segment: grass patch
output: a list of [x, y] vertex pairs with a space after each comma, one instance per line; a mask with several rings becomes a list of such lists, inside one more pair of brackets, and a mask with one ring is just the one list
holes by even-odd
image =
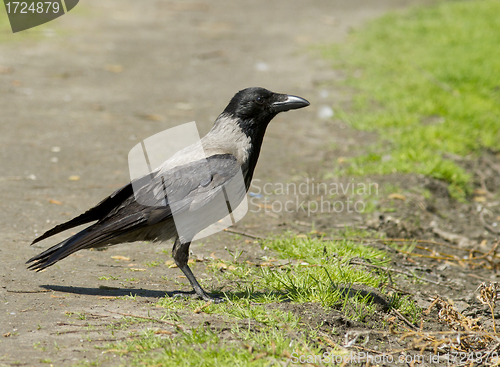
[[[367, 305], [367, 310], [359, 315], [349, 314], [353, 319], [360, 320], [374, 312], [368, 301], [358, 297], [345, 297], [346, 292], [353, 284], [376, 288], [387, 282], [387, 275], [367, 270], [363, 268], [350, 265], [350, 260], [356, 258], [363, 259], [371, 264], [385, 266], [389, 260], [386, 253], [358, 242], [347, 241], [324, 241], [318, 238], [300, 238], [293, 236], [285, 236], [264, 241], [262, 245], [275, 250], [278, 256], [267, 260], [260, 264], [232, 261], [214, 260], [208, 267], [213, 277], [207, 285], [212, 287], [211, 292], [220, 292], [229, 281], [231, 290], [224, 295], [234, 303], [249, 300], [256, 303], [273, 303], [287, 301], [299, 303], [320, 303], [324, 308], [332, 307], [340, 310], [346, 308], [346, 304], [352, 304], [348, 308], [359, 309], [360, 305]], [[213, 307], [224, 307], [222, 304]]]
[[[367, 316], [374, 315], [376, 308], [370, 296], [365, 293], [351, 292], [351, 287], [362, 286], [368, 289], [382, 288], [387, 281], [387, 274], [348, 264], [351, 259], [363, 260], [374, 265], [387, 266], [389, 259], [386, 253], [361, 243], [349, 241], [326, 241], [319, 238], [298, 237], [289, 235], [265, 241], [261, 245], [275, 250], [276, 258], [265, 258], [263, 263], [255, 264], [240, 260], [241, 253], [234, 253], [231, 260], [211, 259], [205, 270], [213, 276], [206, 285], [211, 292], [228, 287], [232, 291], [224, 293], [228, 301], [221, 304], [208, 304], [204, 301], [166, 297], [158, 301], [153, 307], [166, 310], [161, 318], [183, 326], [171, 335], [158, 334], [152, 329], [134, 335], [129, 341], [110, 344], [105, 347], [107, 353], [114, 353], [126, 358], [127, 364], [139, 365], [213, 366], [217, 365], [256, 366], [266, 366], [277, 361], [289, 359], [292, 354], [301, 355], [320, 354], [326, 351], [337, 353], [330, 339], [326, 343], [320, 331], [321, 324], [311, 324], [301, 319], [301, 313], [280, 309], [280, 305], [306, 304], [317, 303], [328, 313], [334, 309], [351, 319], [363, 322]], [[387, 297], [389, 306], [397, 309], [411, 320], [416, 320], [421, 313], [410, 298], [394, 294]], [[215, 324], [191, 328], [182, 322], [185, 315], [192, 315], [193, 312], [217, 315]], [[134, 318], [127, 318], [128, 321], [137, 322]], [[379, 324], [383, 328], [383, 319]]]
[[[271, 241], [266, 241], [267, 246], [277, 251], [281, 257], [297, 260], [290, 265], [276, 269], [262, 268], [262, 280], [266, 288], [282, 293], [285, 299], [298, 303], [317, 302], [326, 307], [336, 307], [346, 311], [348, 304], [352, 304], [351, 309], [360, 311], [353, 314], [346, 313], [353, 319], [361, 320], [366, 316], [374, 313], [369, 301], [363, 297], [345, 297], [346, 291], [354, 283], [376, 288], [387, 281], [385, 274], [378, 274], [350, 265], [349, 261], [354, 258], [361, 258], [375, 265], [384, 265], [389, 261], [384, 252], [362, 244], [349, 241], [325, 241], [315, 238], [284, 237]], [[367, 307], [362, 311], [363, 306]]]
[[[159, 365], [192, 366], [267, 366], [271, 360], [282, 359], [290, 347], [302, 354], [313, 351], [318, 354], [320, 349], [308, 346], [309, 343], [305, 340], [298, 341], [286, 336], [284, 332], [275, 329], [269, 332], [256, 333], [236, 326], [230, 332], [241, 335], [244, 340], [233, 345], [222, 341], [219, 335], [206, 327], [192, 329], [174, 338], [160, 338], [151, 331], [145, 332], [139, 340], [109, 345], [108, 349], [122, 355], [133, 353], [132, 359], [127, 362], [137, 365], [155, 366]], [[254, 349], [253, 345], [258, 346], [258, 349]]]
[[482, 149], [500, 150], [500, 47], [500, 2], [491, 0], [445, 2], [433, 7], [414, 9], [403, 14], [390, 14], [372, 22], [366, 27], [354, 33], [346, 44], [324, 48], [324, 55], [334, 61], [334, 67], [347, 70], [348, 74], [345, 84], [359, 91], [354, 98], [352, 106], [346, 110], [340, 110], [338, 116], [357, 129], [379, 132], [384, 142], [372, 147], [368, 154], [352, 159], [345, 173], [357, 174], [420, 173], [449, 182], [452, 195], [462, 197], [471, 192], [471, 178], [465, 169], [448, 157], [454, 155], [463, 156], [480, 153]]

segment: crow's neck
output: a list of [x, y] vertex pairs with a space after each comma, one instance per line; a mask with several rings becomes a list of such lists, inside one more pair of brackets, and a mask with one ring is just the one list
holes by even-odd
[[252, 132], [250, 136], [251, 142], [247, 161], [245, 165], [242, 165], [242, 169], [244, 176], [245, 184], [248, 191], [256, 167], [264, 137], [266, 127], [262, 127], [257, 131]]
[[249, 188], [258, 159], [265, 132], [268, 122], [243, 121], [228, 114], [224, 113], [218, 117], [214, 126], [210, 132], [204, 139], [203, 146], [206, 152], [208, 146], [216, 146], [225, 153], [234, 155], [241, 167], [247, 190]]

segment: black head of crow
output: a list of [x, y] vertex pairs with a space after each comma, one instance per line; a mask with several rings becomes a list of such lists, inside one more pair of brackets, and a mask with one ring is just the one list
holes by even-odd
[[200, 142], [183, 149], [167, 160], [150, 174], [135, 180], [115, 192], [95, 206], [79, 216], [48, 231], [33, 241], [35, 243], [68, 229], [91, 222], [95, 223], [29, 260], [30, 269], [40, 271], [73, 253], [82, 249], [97, 248], [126, 242], [141, 241], [164, 241], [175, 238], [172, 252], [175, 263], [187, 277], [197, 295], [206, 300], [221, 300], [208, 295], [201, 287], [188, 266], [189, 245], [197, 234], [234, 211], [244, 197], [249, 187], [258, 158], [265, 131], [269, 123], [278, 113], [308, 106], [309, 102], [297, 96], [274, 93], [263, 88], [247, 88], [237, 93], [216, 120], [212, 129]]

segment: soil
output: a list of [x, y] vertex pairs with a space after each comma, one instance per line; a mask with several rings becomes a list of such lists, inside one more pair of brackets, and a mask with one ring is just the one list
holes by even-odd
[[[436, 1], [426, 0], [335, 1], [319, 0], [313, 3], [295, 0], [190, 2], [111, 0], [87, 0], [68, 14], [39, 28], [39, 39], [0, 44], [0, 104], [2, 112], [0, 128], [1, 243], [0, 252], [4, 265], [0, 269], [0, 365], [42, 365], [42, 357], [57, 366], [99, 360], [106, 365], [118, 365], [124, 361], [94, 347], [125, 338], [130, 330], [118, 331], [112, 339], [98, 333], [110, 319], [119, 324], [122, 314], [160, 316], [164, 310], [151, 308], [150, 304], [177, 290], [190, 290], [178, 269], [145, 266], [152, 261], [168, 262], [171, 244], [134, 243], [117, 246], [104, 251], [81, 251], [41, 273], [27, 271], [24, 261], [65, 237], [61, 235], [30, 247], [32, 239], [55, 225], [80, 214], [129, 180], [127, 160], [128, 150], [147, 137], [184, 122], [195, 121], [203, 136], [235, 92], [248, 86], [262, 86], [275, 91], [303, 96], [311, 102], [311, 107], [278, 116], [269, 127], [255, 175], [254, 193], [266, 183], [294, 183], [298, 185], [307, 179], [327, 182], [377, 184], [380, 189], [389, 185], [400, 187], [399, 196], [390, 196], [381, 190], [374, 194], [378, 202], [368, 214], [355, 211], [309, 213], [296, 207], [290, 213], [273, 209], [273, 203], [295, 198], [291, 193], [264, 195], [270, 199], [271, 211], [257, 195], [251, 201], [249, 214], [232, 229], [264, 237], [288, 231], [328, 233], [348, 227], [363, 228], [393, 238], [433, 240], [460, 248], [448, 251], [468, 255], [471, 248], [488, 253], [498, 235], [496, 223], [500, 218], [497, 205], [500, 158], [488, 151], [482, 157], [454, 158], [474, 175], [476, 194], [462, 203], [450, 198], [445, 182], [416, 175], [353, 178], [324, 176], [342, 162], [338, 158], [362, 154], [364, 147], [378, 137], [351, 129], [340, 120], [320, 118], [321, 107], [348, 103], [353, 93], [336, 87], [336, 82], [344, 76], [310, 49], [315, 45], [342, 41], [350, 30], [387, 11]], [[488, 315], [488, 308], [478, 302], [474, 292], [480, 283], [498, 280], [495, 261], [475, 266], [430, 258], [408, 256], [382, 243], [372, 243], [393, 254], [392, 266], [410, 271], [432, 282], [416, 282], [411, 278], [398, 280], [397, 289], [413, 295], [424, 309], [437, 294], [469, 315]], [[378, 317], [362, 322], [349, 321], [336, 310], [326, 312], [317, 304], [270, 305], [299, 315], [303, 322], [328, 333], [335, 327], [334, 342], [341, 344], [356, 333], [374, 329], [388, 316], [382, 308]], [[224, 247], [244, 251], [241, 260], [260, 261], [271, 252], [241, 236], [221, 233], [192, 245], [193, 257], [231, 258]], [[186, 311], [180, 313], [184, 324], [195, 326], [205, 323], [222, 332], [228, 323], [221, 317]], [[372, 350], [405, 347], [397, 338], [374, 336], [363, 346]], [[68, 315], [86, 314], [86, 322], [93, 326], [91, 338], [68, 321]], [[134, 281], [102, 281], [99, 277], [122, 277], [125, 269], [148, 269], [129, 272]], [[440, 330], [444, 327], [433, 315], [426, 323], [427, 330]], [[425, 243], [434, 253], [447, 251], [441, 244]], [[209, 278], [201, 264], [193, 268], [199, 278]], [[307, 192], [299, 200], [316, 200], [319, 193]], [[136, 295], [136, 303], [114, 297]], [[112, 260], [112, 256], [129, 257], [129, 261]], [[344, 202], [351, 196], [347, 194], [335, 198]]]

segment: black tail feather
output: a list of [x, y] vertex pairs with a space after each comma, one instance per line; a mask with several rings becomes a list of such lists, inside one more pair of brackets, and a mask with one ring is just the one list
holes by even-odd
[[75, 252], [84, 249], [94, 248], [109, 244], [112, 240], [128, 233], [136, 229], [135, 225], [144, 221], [141, 215], [133, 215], [120, 222], [112, 222], [104, 225], [100, 224], [95, 224], [81, 231], [67, 239], [55, 245], [36, 256], [28, 260], [27, 263], [33, 263], [27, 269], [40, 271], [65, 258]]
[[78, 245], [82, 243], [82, 237], [89, 233], [87, 228], [71, 237], [53, 246], [41, 253], [29, 259], [25, 264], [33, 263], [27, 269], [33, 270], [40, 271], [52, 265], [58, 261], [81, 249], [81, 246]]

